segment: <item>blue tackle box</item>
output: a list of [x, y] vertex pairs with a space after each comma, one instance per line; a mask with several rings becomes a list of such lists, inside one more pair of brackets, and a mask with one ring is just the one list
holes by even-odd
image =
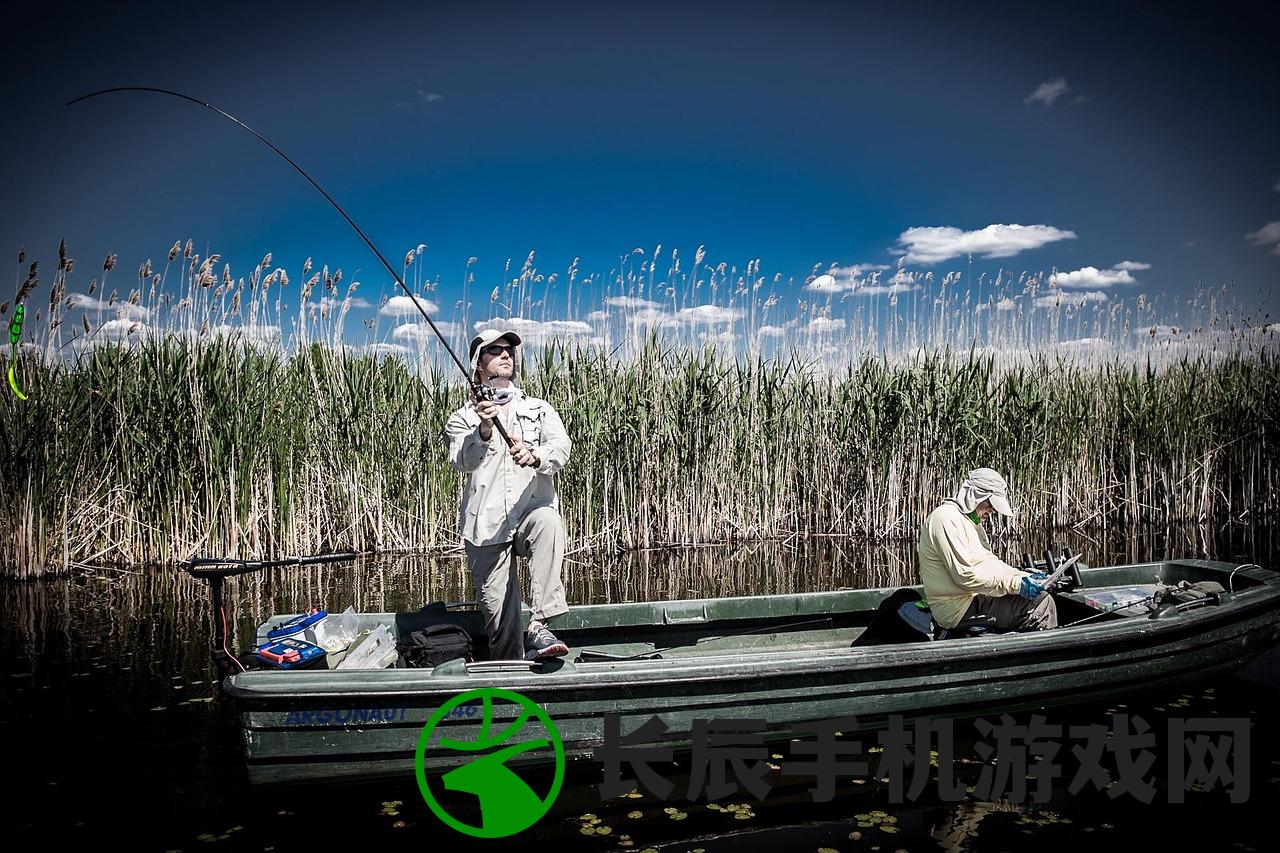
[[278, 625], [267, 633], [268, 640], [273, 641], [302, 634], [315, 627], [319, 623], [327, 617], [327, 611], [321, 610], [311, 612], [300, 615]]
[[287, 670], [324, 667], [327, 652], [317, 645], [289, 637], [269, 642], [257, 648], [255, 655], [258, 660], [268, 667]]

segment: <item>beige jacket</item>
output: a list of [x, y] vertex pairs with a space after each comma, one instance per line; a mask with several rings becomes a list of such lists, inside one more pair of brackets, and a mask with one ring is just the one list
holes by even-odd
[[996, 597], [1018, 593], [1025, 573], [1003, 562], [991, 552], [988, 539], [980, 524], [975, 524], [953, 501], [947, 501], [930, 513], [922, 526], [918, 547], [922, 583], [934, 620], [943, 627], [954, 627], [964, 615], [974, 597], [979, 594]]
[[502, 544], [512, 540], [517, 526], [529, 511], [542, 507], [559, 508], [553, 477], [568, 461], [572, 445], [561, 419], [548, 402], [525, 395], [519, 388], [501, 417], [508, 434], [526, 444], [541, 464], [536, 468], [518, 466], [511, 458], [508, 448], [495, 427], [489, 442], [482, 441], [479, 434], [480, 419], [471, 402], [454, 412], [446, 423], [445, 432], [449, 442], [450, 461], [455, 469], [467, 475], [460, 513], [460, 528], [463, 539], [474, 545]]

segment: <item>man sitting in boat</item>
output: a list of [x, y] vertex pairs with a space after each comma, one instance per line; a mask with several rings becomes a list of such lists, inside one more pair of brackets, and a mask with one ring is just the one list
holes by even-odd
[[[460, 525], [477, 600], [486, 627], [491, 659], [538, 659], [567, 655], [568, 647], [547, 628], [545, 622], [568, 611], [561, 573], [566, 537], [553, 478], [570, 457], [571, 443], [559, 414], [546, 401], [525, 395], [518, 385], [521, 338], [515, 332], [489, 329], [476, 336], [470, 343], [471, 366], [476, 380], [494, 389], [494, 399], [468, 403], [451, 415], [446, 425], [452, 466], [467, 475], [460, 514]], [[532, 589], [531, 619], [527, 631], [521, 632], [521, 598], [516, 557], [527, 557]], [[493, 424], [499, 420], [514, 443], [508, 448]]]
[[1008, 484], [999, 473], [989, 468], [980, 468], [971, 472], [956, 494], [930, 513], [922, 526], [918, 547], [924, 591], [935, 623], [945, 628], [953, 628], [966, 617], [985, 615], [994, 619], [996, 631], [1032, 631], [1057, 627], [1057, 605], [1040, 582], [1046, 577], [1042, 574], [1030, 574], [1008, 565], [993, 554], [981, 522], [994, 511], [1006, 516], [1014, 515], [1008, 501]]

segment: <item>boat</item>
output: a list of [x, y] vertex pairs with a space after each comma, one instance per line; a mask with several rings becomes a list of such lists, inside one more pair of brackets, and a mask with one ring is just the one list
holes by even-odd
[[[769, 737], [785, 738], [798, 725], [854, 716], [859, 730], [882, 728], [894, 717], [959, 719], [1115, 697], [1122, 693], [1181, 685], [1238, 667], [1280, 641], [1280, 573], [1259, 566], [1196, 560], [1172, 560], [1107, 567], [1080, 568], [1074, 589], [1056, 593], [1061, 628], [1033, 633], [986, 634], [920, 642], [854, 645], [898, 587], [790, 594], [576, 606], [555, 622], [556, 634], [572, 648], [569, 656], [545, 662], [452, 660], [430, 668], [275, 670], [232, 672], [221, 681], [221, 691], [235, 706], [251, 783], [265, 785], [401, 777], [414, 773], [415, 747], [428, 719], [457, 695], [483, 687], [514, 691], [542, 708], [554, 723], [567, 759], [589, 758], [604, 741], [605, 718], [617, 714], [623, 736], [657, 716], [664, 726], [661, 745], [689, 746], [695, 720], [764, 720]], [[463, 627], [484, 647], [479, 612], [465, 606], [433, 604], [416, 613], [360, 613], [360, 631], [386, 625], [398, 639], [430, 624], [449, 622]], [[1134, 597], [1183, 583], [1218, 582], [1223, 592], [1190, 602], [1156, 608]], [[480, 715], [450, 711], [436, 725], [444, 737], [466, 742], [480, 737]], [[445, 772], [472, 756], [440, 747], [434, 737], [421, 754], [425, 772]], [[210, 581], [218, 614], [222, 578], [245, 570], [212, 569], [196, 575]], [[514, 764], [553, 760], [551, 746], [526, 752]], [[265, 643], [268, 631], [296, 614], [280, 614], [258, 627], [256, 642]], [[491, 703], [493, 720], [515, 719], [518, 706]], [[215, 618], [215, 658], [227, 649]]]

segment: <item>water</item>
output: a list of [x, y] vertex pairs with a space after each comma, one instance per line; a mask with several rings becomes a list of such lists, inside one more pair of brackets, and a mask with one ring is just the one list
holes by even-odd
[[[1168, 718], [1252, 719], [1250, 799], [1232, 804], [1226, 784], [1189, 792], [1185, 805], [1169, 805], [1163, 787], [1151, 805], [1089, 789], [1071, 796], [1066, 778], [1056, 781], [1046, 804], [986, 802], [974, 790], [959, 803], [942, 802], [932, 784], [910, 805], [894, 804], [885, 785], [874, 778], [841, 779], [832, 802], [815, 804], [807, 790], [814, 780], [770, 771], [771, 793], [761, 802], [743, 792], [713, 805], [678, 798], [667, 804], [647, 795], [600, 802], [598, 763], [574, 763], [553, 811], [531, 830], [502, 842], [474, 842], [445, 827], [429, 812], [412, 781], [265, 793], [247, 787], [233, 719], [220, 699], [207, 648], [207, 589], [184, 575], [111, 571], [69, 579], [0, 585], [0, 737], [5, 747], [3, 834], [11, 850], [112, 841], [136, 850], [332, 850], [337, 842], [356, 850], [439, 842], [456, 847], [537, 847], [589, 851], [658, 849], [719, 851], [788, 848], [796, 850], [1006, 850], [1053, 847], [1128, 848], [1160, 844], [1246, 850], [1261, 847], [1270, 833], [1269, 803], [1280, 791], [1280, 742], [1273, 733], [1280, 718], [1280, 654], [1269, 655], [1240, 674], [1164, 694], [1118, 697], [1111, 703], [1049, 711], [1049, 721], [1070, 725], [1111, 722], [1113, 712], [1137, 714], [1163, 733]], [[573, 553], [565, 572], [570, 602], [587, 603], [809, 591], [910, 582], [914, 573], [913, 546], [824, 539], [760, 545], [731, 552], [711, 548], [632, 554], [619, 559]], [[229, 583], [228, 618], [243, 641], [266, 617], [315, 605], [375, 612], [418, 609], [425, 601], [470, 599], [464, 561], [453, 557], [388, 559], [244, 577]], [[1203, 530], [1153, 531], [1111, 537], [1057, 536], [1095, 565], [1192, 556], [1276, 565], [1280, 544], [1270, 529], [1235, 528], [1212, 535]], [[974, 788], [982, 767], [971, 727], [957, 724], [957, 776]], [[688, 787], [689, 760], [684, 756], [663, 771], [681, 793]]]

